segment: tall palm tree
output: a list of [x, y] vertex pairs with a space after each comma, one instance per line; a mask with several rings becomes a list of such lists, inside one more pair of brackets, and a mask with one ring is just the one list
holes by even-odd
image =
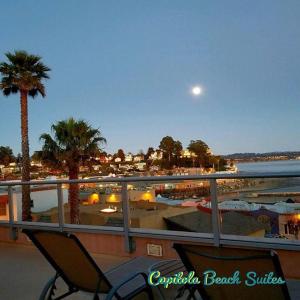
[[[51, 70], [41, 62], [41, 57], [35, 55], [29, 54], [25, 51], [16, 51], [13, 53], [5, 53], [8, 62], [0, 62], [0, 72], [2, 76], [0, 88], [5, 96], [20, 92], [21, 120], [21, 129], [22, 151], [22, 181], [30, 181], [30, 160], [29, 151], [28, 128], [28, 96], [34, 97], [39, 94], [43, 97], [45, 97], [45, 88], [43, 82], [44, 79], [48, 79], [49, 77], [48, 72]], [[22, 219], [26, 221], [31, 221], [30, 196], [30, 186], [22, 186]]]
[[[100, 149], [100, 144], [107, 142], [99, 130], [92, 128], [89, 124], [82, 120], [77, 121], [72, 118], [66, 120], [60, 121], [50, 127], [54, 133], [54, 137], [47, 133], [42, 134], [40, 138], [43, 142], [43, 146], [40, 155], [41, 159], [46, 163], [59, 167], [59, 166], [67, 168], [69, 176], [69, 179], [78, 179], [80, 165], [99, 153]], [[71, 223], [79, 224], [79, 188], [78, 184], [70, 184], [69, 189], [68, 199], [70, 207], [70, 217]]]

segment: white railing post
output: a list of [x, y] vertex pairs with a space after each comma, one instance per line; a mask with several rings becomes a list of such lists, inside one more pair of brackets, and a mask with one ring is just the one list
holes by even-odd
[[220, 222], [218, 206], [217, 193], [217, 184], [216, 179], [210, 179], [210, 190], [211, 200], [212, 218], [213, 238], [215, 247], [216, 246], [220, 246]]
[[133, 250], [132, 243], [131, 239], [129, 235], [130, 219], [130, 210], [128, 197], [127, 184], [126, 182], [122, 182], [121, 198], [122, 202], [123, 220], [124, 235], [125, 251], [128, 252], [132, 252]]
[[63, 195], [62, 184], [57, 184], [57, 190], [58, 208], [58, 221], [61, 232], [62, 231], [64, 230], [64, 222], [65, 224], [64, 217], [64, 208]]
[[14, 213], [13, 196], [13, 191], [12, 186], [8, 186], [8, 200], [9, 218], [9, 223], [10, 233], [10, 237], [12, 240], [16, 240], [17, 238], [17, 230], [14, 226]]

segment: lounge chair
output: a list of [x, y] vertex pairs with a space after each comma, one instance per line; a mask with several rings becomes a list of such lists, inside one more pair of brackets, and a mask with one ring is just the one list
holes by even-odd
[[[147, 282], [147, 275], [142, 271], [146, 271], [153, 262], [158, 261], [145, 257], [135, 258], [107, 272], [103, 273], [76, 236], [72, 234], [50, 231], [44, 231], [23, 229], [23, 231], [32, 241], [56, 271], [55, 276], [49, 280], [45, 286], [40, 296], [40, 300], [62, 299], [76, 292], [81, 291], [92, 293], [94, 300], [99, 299], [99, 294], [106, 294], [106, 300], [113, 299], [130, 299], [141, 293], [146, 293], [149, 299], [153, 299], [152, 291]], [[55, 295], [56, 285], [56, 280], [61, 277], [68, 287], [68, 290], [62, 295]], [[134, 271], [131, 275], [131, 271]]]
[[[275, 251], [245, 249], [214, 247], [196, 245], [180, 244], [175, 243], [174, 247], [180, 257], [188, 272], [194, 271], [196, 276], [200, 279], [201, 283], [196, 285], [186, 285], [185, 288], [189, 289], [190, 293], [187, 299], [196, 298], [197, 291], [203, 300], [290, 300], [288, 289], [286, 283], [282, 284], [257, 284], [249, 287], [245, 283], [247, 272], [253, 272], [262, 277], [270, 272], [273, 272], [273, 277], [280, 277], [285, 281], [278, 256]], [[204, 272], [210, 270], [214, 270], [219, 277], [228, 277], [233, 275], [235, 271], [240, 271], [241, 284], [219, 284], [207, 285], [213, 282], [211, 278], [204, 285]], [[254, 282], [251, 278], [247, 280], [250, 285]], [[253, 273], [249, 276], [253, 279]]]

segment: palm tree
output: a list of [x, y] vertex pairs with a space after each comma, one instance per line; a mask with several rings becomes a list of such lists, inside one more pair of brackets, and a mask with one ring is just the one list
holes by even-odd
[[[29, 54], [25, 51], [16, 51], [13, 53], [5, 53], [8, 62], [0, 62], [0, 72], [2, 76], [0, 88], [5, 96], [20, 92], [21, 120], [22, 157], [22, 181], [30, 181], [30, 160], [29, 151], [28, 128], [28, 106], [27, 101], [28, 96], [34, 97], [39, 94], [45, 97], [45, 88], [42, 81], [49, 78], [47, 73], [51, 70], [41, 62], [41, 57], [39, 56]], [[30, 198], [30, 186], [22, 186], [22, 220], [29, 221], [31, 220]]]
[[[66, 120], [60, 121], [53, 125], [51, 128], [54, 134], [53, 139], [50, 134], [43, 133], [40, 138], [43, 142], [43, 146], [40, 154], [42, 161], [49, 164], [66, 168], [68, 169], [69, 179], [78, 179], [80, 165], [94, 156], [98, 155], [100, 150], [99, 145], [107, 142], [99, 130], [93, 128], [83, 120], [79, 120], [77, 121], [72, 118]], [[70, 209], [70, 217], [71, 223], [79, 224], [79, 188], [78, 184], [70, 184], [68, 198]]]

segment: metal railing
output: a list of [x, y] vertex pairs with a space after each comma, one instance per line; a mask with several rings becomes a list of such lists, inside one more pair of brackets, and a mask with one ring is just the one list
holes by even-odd
[[[97, 178], [73, 180], [48, 180], [24, 182], [19, 181], [17, 182], [0, 182], [0, 187], [8, 187], [8, 191], [9, 221], [0, 221], [0, 226], [5, 226], [10, 228], [11, 238], [15, 240], [17, 229], [31, 228], [75, 232], [84, 232], [121, 235], [124, 237], [125, 249], [130, 253], [133, 249], [132, 237], [143, 237], [163, 239], [176, 241], [195, 242], [200, 242], [210, 244], [215, 246], [226, 245], [274, 249], [300, 250], [300, 241], [296, 240], [287, 240], [271, 238], [256, 238], [247, 236], [225, 235], [221, 233], [217, 194], [217, 179], [244, 179], [275, 178], [300, 178], [300, 172], [283, 172], [279, 173], [262, 173], [232, 174], [218, 174], [183, 176], [172, 176], [138, 177], [108, 178], [101, 179]], [[188, 181], [186, 180], [208, 180], [210, 183], [210, 191], [212, 219], [212, 233], [189, 232], [138, 228], [130, 228], [130, 211], [127, 187], [128, 183], [147, 182], [155, 183], [161, 182]], [[123, 217], [123, 227], [101, 226], [74, 224], [66, 224], [64, 218], [63, 184], [73, 184], [104, 183], [117, 183], [121, 184], [121, 197]], [[13, 205], [13, 187], [24, 185], [56, 185], [58, 205], [58, 223], [52, 224], [53, 223], [15, 221]]]

